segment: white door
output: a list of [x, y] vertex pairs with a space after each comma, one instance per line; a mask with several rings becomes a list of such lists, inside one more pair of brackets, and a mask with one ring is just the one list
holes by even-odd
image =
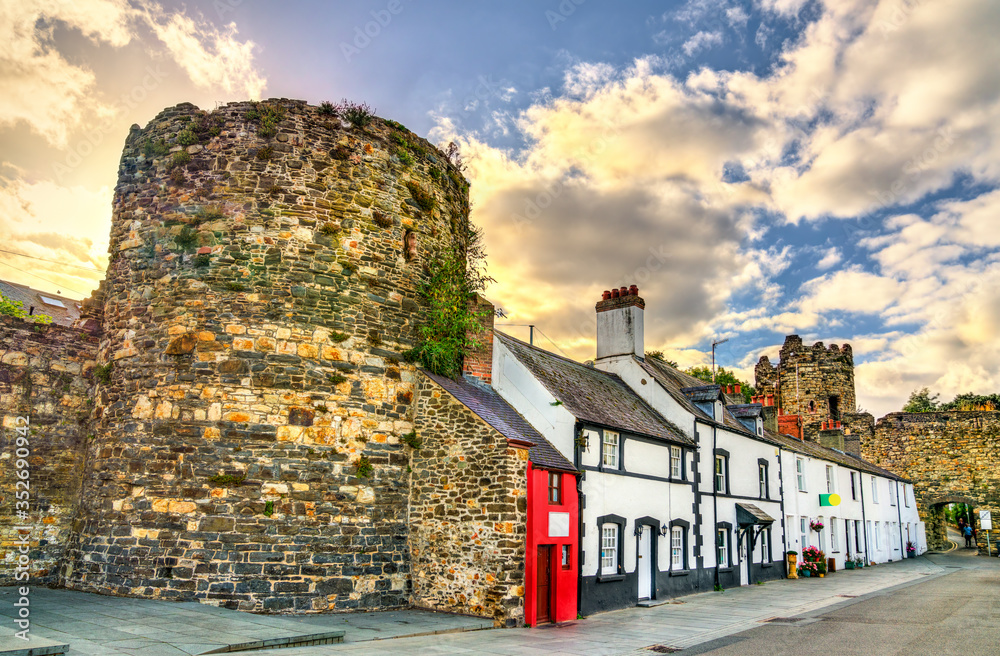
[[743, 539], [740, 544], [739, 552], [740, 564], [740, 585], [749, 585], [749, 569], [750, 565], [749, 548], [749, 543], [751, 539], [752, 528], [744, 532]]
[[652, 598], [652, 556], [651, 551], [652, 531], [649, 526], [642, 526], [642, 531], [638, 539], [638, 558], [637, 562], [638, 584], [638, 595], [640, 600]]

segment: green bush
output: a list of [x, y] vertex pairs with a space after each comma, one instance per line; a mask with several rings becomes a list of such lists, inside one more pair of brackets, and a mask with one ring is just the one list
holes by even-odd
[[401, 437], [401, 441], [406, 445], [410, 447], [415, 450], [419, 450], [422, 445], [422, 441], [417, 435], [416, 431], [412, 431], [406, 434]]
[[371, 463], [367, 457], [363, 455], [361, 455], [355, 464], [357, 477], [365, 479], [369, 478], [374, 474], [374, 469]]
[[272, 158], [274, 151], [273, 147], [269, 145], [257, 149], [256, 157], [258, 160], [265, 161], [269, 160]]
[[111, 375], [113, 368], [113, 362], [109, 362], [104, 365], [99, 365], [94, 368], [93, 373], [95, 380], [101, 383], [106, 384], [110, 383], [111, 379]]
[[11, 299], [5, 296], [0, 291], [0, 315], [18, 318], [35, 324], [44, 325], [52, 322], [52, 317], [41, 313], [29, 315], [27, 310], [24, 309], [22, 302]]
[[174, 154], [168, 166], [168, 170], [172, 170], [179, 167], [185, 166], [192, 161], [191, 155], [185, 151], [179, 151]]
[[188, 251], [194, 248], [198, 240], [197, 232], [192, 229], [190, 225], [184, 225], [174, 239], [176, 245], [181, 249], [185, 251]]
[[284, 108], [278, 105], [269, 104], [260, 102], [251, 102], [251, 108], [244, 114], [247, 120], [254, 123], [258, 126], [258, 135], [263, 138], [269, 138], [277, 135], [277, 127], [279, 123], [285, 119], [286, 113]]
[[402, 148], [398, 148], [395, 153], [401, 164], [408, 167], [413, 165], [415, 161], [413, 157], [409, 152]]
[[338, 385], [347, 382], [348, 378], [344, 375], [340, 373], [335, 373], [331, 375], [330, 374], [329, 379], [330, 383], [334, 385]]
[[170, 151], [170, 147], [163, 138], [156, 141], [149, 140], [144, 143], [142, 149], [143, 155], [148, 158], [156, 158], [166, 156]]
[[336, 110], [334, 106], [331, 102], [327, 101], [322, 101], [319, 107], [319, 115], [331, 116], [336, 115]]
[[177, 141], [180, 145], [185, 146], [193, 145], [199, 142], [198, 136], [190, 129], [187, 129], [180, 132], [177, 137]]
[[374, 109], [370, 107], [367, 103], [355, 103], [344, 99], [336, 108], [338, 114], [354, 126], [358, 128], [363, 128], [369, 125], [374, 117]]

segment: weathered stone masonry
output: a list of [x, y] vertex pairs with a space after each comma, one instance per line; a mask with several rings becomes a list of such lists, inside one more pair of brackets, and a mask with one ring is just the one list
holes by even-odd
[[[970, 411], [921, 413], [892, 413], [879, 420], [870, 434], [861, 437], [862, 456], [880, 466], [914, 480], [914, 489], [922, 519], [926, 522], [928, 544], [933, 548], [947, 548], [942, 511], [944, 504], [951, 502], [969, 503], [978, 509], [991, 510], [995, 521], [1000, 521], [1000, 412]], [[981, 553], [986, 554], [985, 532], [980, 531], [978, 537]], [[999, 533], [992, 533], [995, 539]]]
[[525, 548], [527, 533], [527, 475], [528, 447], [508, 445], [508, 439], [430, 379], [422, 376], [418, 387], [417, 420], [423, 445], [412, 455], [412, 481], [410, 495], [410, 529], [414, 601], [417, 606], [493, 617], [499, 626], [523, 625]]
[[[4, 429], [0, 441], [0, 585], [13, 584], [18, 553], [15, 544], [19, 538], [14, 526], [29, 524], [35, 527], [30, 534], [29, 577], [34, 584], [55, 582], [71, 531], [80, 488], [92, 401], [89, 392], [96, 362], [97, 338], [87, 332], [55, 325], [39, 326], [9, 317], [0, 317], [0, 415]], [[26, 417], [29, 423], [28, 489], [30, 501], [28, 521], [18, 521], [15, 506], [18, 479], [15, 475], [15, 425], [18, 417]]]
[[[309, 611], [398, 607], [410, 604], [410, 577], [407, 541], [408, 449], [398, 439], [413, 429], [414, 370], [399, 355], [413, 344], [422, 309], [418, 290], [429, 253], [464, 243], [468, 228], [467, 184], [436, 148], [397, 125], [376, 119], [365, 128], [352, 127], [300, 101], [279, 100], [262, 104], [234, 103], [208, 114], [186, 104], [163, 111], [144, 130], [134, 126], [127, 140], [114, 199], [110, 265], [93, 310], [104, 321], [98, 361], [111, 364], [109, 381], [98, 383], [82, 502], [62, 579], [67, 587], [113, 594], [206, 601], [254, 611]], [[275, 134], [266, 134], [247, 111], [265, 111], [280, 107]]]

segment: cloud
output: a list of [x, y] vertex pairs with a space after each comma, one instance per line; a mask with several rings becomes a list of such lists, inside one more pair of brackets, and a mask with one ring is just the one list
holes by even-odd
[[4, 250], [63, 263], [68, 266], [4, 253], [0, 255], [0, 277], [18, 281], [39, 289], [53, 291], [60, 289], [69, 296], [83, 297], [96, 287], [107, 264], [108, 235], [110, 228], [112, 189], [105, 187], [94, 190], [81, 187], [64, 187], [48, 181], [33, 183], [0, 178], [0, 234], [4, 235]]
[[57, 27], [78, 32], [94, 47], [108, 46], [117, 49], [143, 40], [144, 30], [152, 30], [196, 85], [232, 93], [259, 95], [266, 84], [253, 63], [254, 43], [237, 39], [235, 24], [220, 31], [181, 13], [169, 13], [154, 3], [141, 10], [125, 0], [81, 0], [70, 2], [55, 0], [25, 0], [4, 3], [3, 19], [0, 23], [0, 128], [25, 125], [55, 147], [65, 147], [72, 132], [91, 121], [112, 115], [116, 110], [100, 92], [102, 87], [93, 70], [60, 52]]
[[816, 263], [816, 268], [823, 270], [830, 269], [842, 260], [842, 255], [839, 249], [835, 248], [828, 248], [822, 258]]
[[181, 66], [196, 85], [208, 89], [219, 89], [227, 93], [241, 94], [255, 99], [260, 98], [266, 83], [264, 77], [255, 69], [254, 52], [257, 46], [251, 41], [240, 41], [237, 36], [238, 31], [235, 23], [231, 23], [221, 30], [197, 22], [185, 14], [166, 15], [161, 11], [146, 15], [149, 27], [165, 46], [176, 62]]
[[702, 51], [710, 49], [723, 43], [723, 36], [721, 32], [717, 31], [699, 31], [687, 40], [681, 47], [685, 54], [690, 57]]

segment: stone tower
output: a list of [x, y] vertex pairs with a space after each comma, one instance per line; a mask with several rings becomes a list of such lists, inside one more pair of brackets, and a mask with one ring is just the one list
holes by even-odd
[[852, 347], [848, 344], [824, 346], [823, 342], [817, 342], [811, 346], [805, 346], [798, 335], [788, 335], [780, 351], [780, 361], [774, 366], [765, 355], [761, 357], [755, 368], [755, 386], [760, 394], [774, 394], [778, 407], [783, 415], [801, 415], [806, 438], [814, 438], [823, 422], [841, 422], [848, 415], [856, 414], [856, 403]]
[[463, 249], [468, 233], [468, 184], [439, 150], [394, 122], [356, 116], [352, 125], [327, 108], [284, 99], [230, 104], [208, 113], [186, 103], [163, 111], [144, 129], [134, 125], [126, 141], [114, 198], [109, 270], [95, 300], [103, 317], [93, 423], [77, 525], [61, 577], [68, 587], [105, 593], [207, 601], [245, 610], [272, 611], [382, 608], [407, 605], [410, 587], [407, 541], [408, 448], [400, 440], [412, 430], [415, 369], [400, 355], [413, 345], [423, 308], [419, 290], [429, 256], [442, 249]]

